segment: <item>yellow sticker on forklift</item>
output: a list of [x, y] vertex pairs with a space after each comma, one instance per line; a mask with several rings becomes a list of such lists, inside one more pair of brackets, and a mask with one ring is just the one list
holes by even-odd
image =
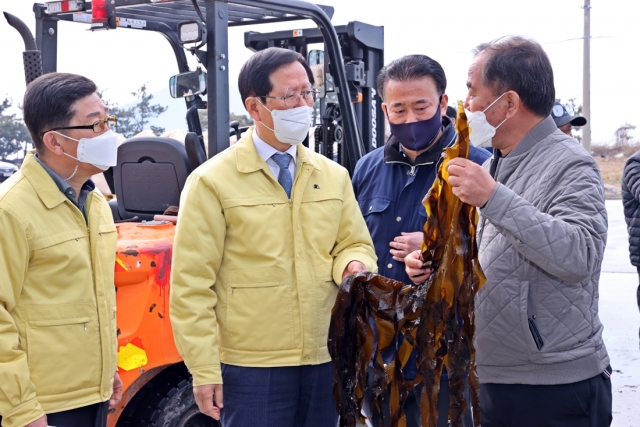
[[125, 346], [120, 346], [118, 353], [118, 367], [126, 371], [128, 371], [145, 366], [148, 362], [146, 351], [142, 349], [131, 343], [129, 343]]

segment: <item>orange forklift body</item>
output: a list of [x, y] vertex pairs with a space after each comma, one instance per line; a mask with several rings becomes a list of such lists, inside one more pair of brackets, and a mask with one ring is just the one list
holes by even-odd
[[108, 416], [108, 427], [114, 427], [127, 404], [140, 388], [166, 367], [182, 361], [175, 346], [169, 315], [169, 301], [171, 261], [175, 227], [171, 222], [124, 223], [117, 224], [118, 238], [115, 272], [118, 336], [118, 370], [124, 385], [123, 399], [116, 409]]

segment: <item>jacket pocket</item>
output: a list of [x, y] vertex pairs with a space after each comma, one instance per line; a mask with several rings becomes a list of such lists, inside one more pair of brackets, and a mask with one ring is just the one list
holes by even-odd
[[97, 387], [100, 385], [101, 357], [100, 333], [97, 318], [97, 314], [89, 315], [91, 308], [85, 305], [80, 305], [81, 310], [74, 310], [68, 306], [66, 311], [76, 311], [79, 315], [75, 317], [29, 320], [26, 326], [26, 337], [27, 357], [31, 379], [36, 386], [39, 395], [50, 396]]
[[225, 347], [239, 350], [260, 351], [286, 350], [294, 348], [295, 340], [292, 306], [291, 284], [283, 270], [275, 268], [264, 269], [237, 270], [229, 273], [230, 280], [227, 291], [226, 329], [229, 335], [222, 341]]
[[531, 317], [529, 317], [528, 320], [529, 329], [534, 341], [536, 346], [538, 350], [541, 350], [544, 344], [541, 334], [540, 334], [534, 319]]
[[391, 201], [383, 198], [376, 198], [372, 199], [368, 199], [360, 201], [359, 204], [360, 209], [365, 219], [370, 215], [375, 214], [379, 214], [383, 213], [387, 210], [390, 205]]
[[[317, 252], [325, 260], [334, 248], [338, 237], [343, 230], [340, 225], [343, 224], [343, 194], [339, 192], [330, 191], [319, 193], [306, 191], [302, 198], [297, 217], [295, 209], [293, 213], [294, 233], [303, 236], [310, 250]], [[346, 220], [351, 224], [351, 218]]]
[[530, 281], [521, 281], [519, 306], [522, 331], [521, 339], [523, 340], [524, 349], [528, 355], [527, 362], [535, 360], [541, 355], [541, 351], [545, 341], [542, 336], [538, 327], [535, 314], [536, 310], [530, 292]]

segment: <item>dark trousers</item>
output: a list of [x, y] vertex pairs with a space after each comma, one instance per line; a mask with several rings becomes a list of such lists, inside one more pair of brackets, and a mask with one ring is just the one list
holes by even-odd
[[482, 417], [482, 427], [602, 427], [610, 426], [612, 419], [612, 397], [611, 382], [608, 376], [603, 373], [589, 379], [575, 383], [558, 385], [492, 384], [481, 384], [480, 397]]
[[[91, 405], [66, 411], [49, 414], [47, 414], [47, 422], [49, 426], [54, 427], [106, 427], [108, 411], [109, 401], [104, 402]], [[0, 417], [0, 424], [2, 421], [2, 417]]]
[[265, 368], [242, 367], [222, 364], [223, 390], [224, 406], [221, 410], [222, 427], [244, 427], [251, 426], [274, 427], [333, 427], [337, 426], [338, 416], [332, 392], [332, 378], [333, 372], [331, 362], [317, 365]]

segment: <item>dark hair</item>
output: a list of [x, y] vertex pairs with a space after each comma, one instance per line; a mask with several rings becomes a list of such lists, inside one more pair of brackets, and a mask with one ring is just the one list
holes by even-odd
[[41, 153], [44, 145], [41, 133], [52, 128], [67, 126], [77, 112], [72, 107], [75, 102], [96, 92], [97, 88], [94, 82], [86, 77], [74, 74], [56, 72], [45, 74], [31, 82], [27, 87], [23, 102], [23, 117], [37, 151]]
[[384, 93], [387, 82], [391, 80], [404, 82], [424, 77], [431, 77], [435, 82], [440, 97], [445, 93], [447, 83], [445, 73], [441, 65], [436, 61], [425, 55], [408, 55], [395, 60], [383, 67], [379, 73], [377, 80], [377, 88], [380, 98], [385, 99]]
[[497, 96], [509, 90], [515, 91], [521, 99], [524, 106], [535, 115], [546, 118], [550, 113], [555, 102], [555, 91], [552, 67], [548, 57], [542, 48], [537, 42], [518, 36], [508, 36], [478, 46], [474, 51], [475, 56], [482, 52], [488, 55], [482, 74], [482, 84], [491, 89], [493, 94]]
[[[297, 61], [303, 66], [311, 83], [315, 80], [311, 69], [305, 59], [300, 53], [287, 49], [272, 47], [255, 53], [242, 67], [238, 79], [238, 84], [241, 97], [243, 104], [248, 97], [257, 96], [262, 97], [269, 94], [273, 89], [273, 85], [269, 77], [275, 72], [282, 67], [288, 65]], [[262, 98], [262, 103], [266, 102], [266, 98]]]
[[448, 117], [456, 119], [457, 117], [457, 109], [451, 106], [447, 106], [446, 113], [446, 114]]

